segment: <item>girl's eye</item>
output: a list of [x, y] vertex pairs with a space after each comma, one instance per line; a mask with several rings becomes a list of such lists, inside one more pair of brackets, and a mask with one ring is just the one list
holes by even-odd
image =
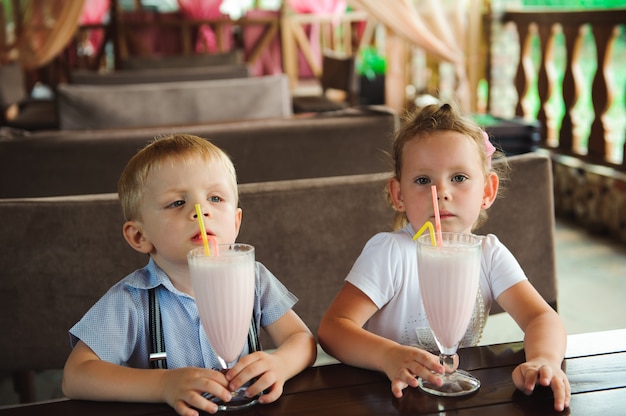
[[459, 174], [452, 177], [452, 182], [462, 182], [468, 179], [467, 176]]
[[430, 179], [427, 177], [419, 177], [415, 179], [415, 183], [421, 185], [426, 185], [430, 183]]

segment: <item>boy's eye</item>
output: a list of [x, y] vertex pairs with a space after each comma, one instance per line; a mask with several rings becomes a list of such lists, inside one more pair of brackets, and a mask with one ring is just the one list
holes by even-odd
[[218, 203], [222, 201], [222, 200], [223, 199], [218, 196], [211, 196], [210, 198], [209, 196], [209, 201], [214, 203]]
[[174, 208], [177, 207], [183, 206], [185, 203], [185, 201], [183, 200], [177, 200], [170, 204], [169, 206]]
[[430, 179], [427, 177], [419, 177], [415, 179], [415, 183], [421, 185], [426, 185], [430, 183]]

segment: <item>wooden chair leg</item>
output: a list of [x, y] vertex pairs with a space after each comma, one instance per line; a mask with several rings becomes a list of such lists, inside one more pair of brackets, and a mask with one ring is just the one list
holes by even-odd
[[35, 393], [34, 376], [34, 371], [30, 370], [25, 370], [23, 371], [18, 371], [13, 373], [13, 378], [14, 388], [19, 398], [20, 403], [28, 403], [36, 401]]

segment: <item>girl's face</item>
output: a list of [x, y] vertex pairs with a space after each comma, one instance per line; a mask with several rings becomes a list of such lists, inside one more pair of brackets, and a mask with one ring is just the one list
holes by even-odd
[[235, 241], [241, 222], [241, 210], [237, 207], [235, 191], [227, 169], [218, 162], [209, 162], [197, 157], [183, 163], [178, 161], [166, 161], [149, 173], [144, 189], [140, 206], [141, 220], [133, 221], [135, 227], [140, 233], [134, 237], [141, 246], [139, 250], [150, 254], [157, 264], [168, 273], [174, 272], [175, 268], [187, 270], [187, 252], [203, 244], [195, 208], [196, 203], [200, 203], [204, 217], [205, 228], [208, 235], [214, 235], [219, 243], [231, 243]]
[[392, 200], [397, 210], [405, 213], [414, 230], [418, 230], [427, 221], [435, 222], [431, 186], [435, 185], [437, 189], [438, 202], [442, 231], [460, 232], [469, 233], [477, 219], [481, 210], [490, 207], [496, 195], [498, 183], [497, 175], [491, 173], [485, 178], [478, 146], [469, 136], [453, 131], [437, 131], [423, 138], [410, 140], [404, 145], [401, 176], [400, 181], [396, 178], [390, 180], [390, 191]]

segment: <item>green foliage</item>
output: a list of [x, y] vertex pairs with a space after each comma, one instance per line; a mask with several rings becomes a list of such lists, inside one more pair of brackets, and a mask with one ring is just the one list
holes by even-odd
[[608, 9], [613, 8], [626, 7], [626, 0], [523, 0], [522, 2], [525, 7], [547, 7], [563, 9]]
[[530, 7], [544, 7], [566, 9], [595, 9], [618, 8], [626, 7], [626, 0], [522, 0], [523, 6]]
[[375, 47], [369, 47], [361, 50], [357, 64], [357, 73], [364, 76], [369, 79], [372, 80], [378, 75], [386, 74], [386, 61], [384, 57], [380, 55]]

